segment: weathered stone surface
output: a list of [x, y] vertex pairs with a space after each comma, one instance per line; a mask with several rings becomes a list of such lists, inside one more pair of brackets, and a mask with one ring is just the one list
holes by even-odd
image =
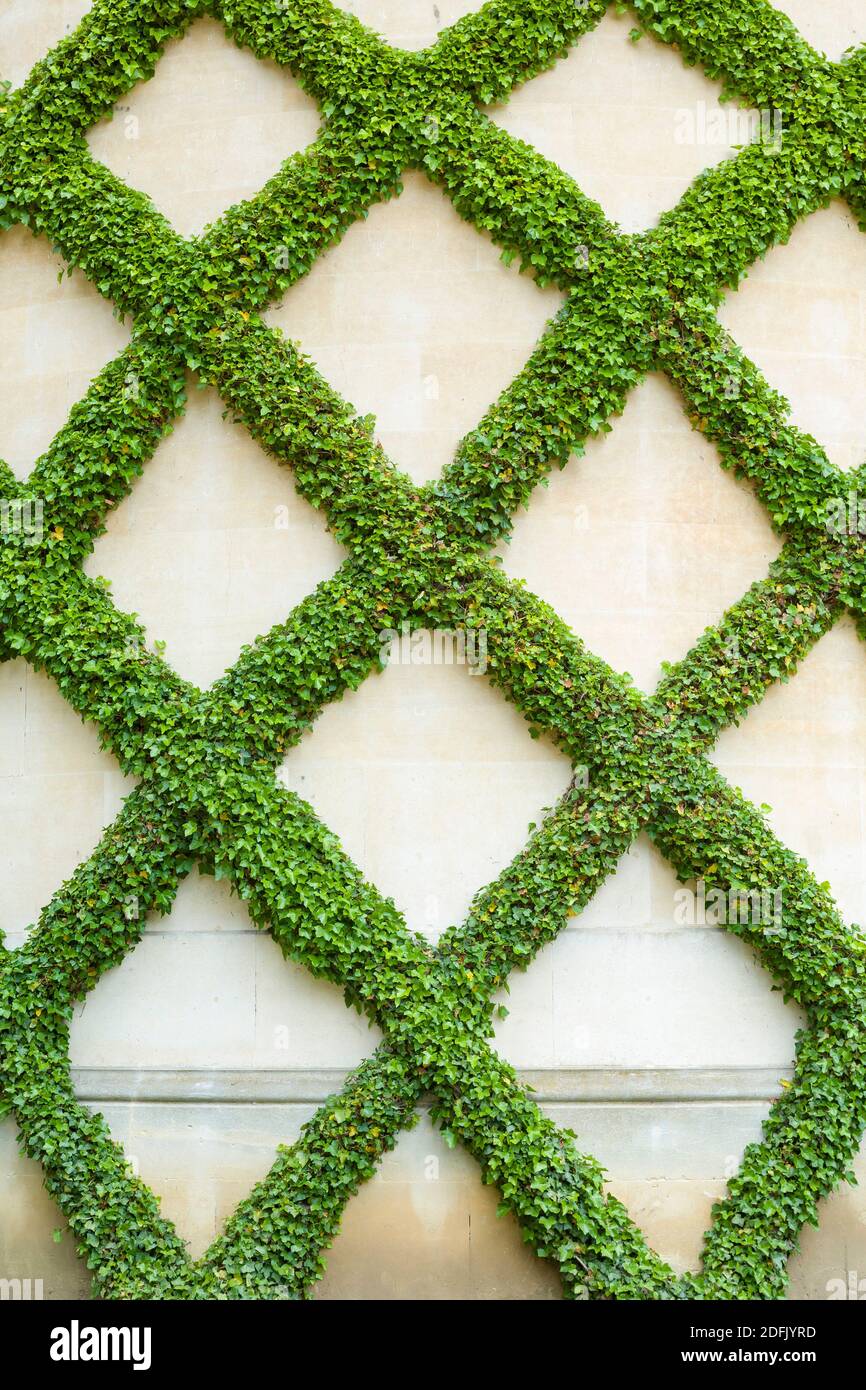
[[[523, 1069], [551, 1114], [606, 1165], [611, 1185], [661, 1252], [679, 1268], [695, 1268], [710, 1209], [789, 1071], [795, 1017], [737, 941], [709, 927], [677, 925], [672, 871], [642, 836], [582, 916], [513, 983], [497, 1045]], [[349, 1066], [373, 1049], [377, 1035], [345, 1008], [339, 991], [290, 967], [221, 884], [194, 874], [182, 887], [170, 918], [149, 921], [142, 944], [87, 1000], [72, 1029], [78, 1094], [100, 1109], [197, 1253]], [[646, 689], [767, 567], [779, 546], [751, 492], [720, 469], [713, 449], [690, 428], [673, 387], [654, 377], [634, 392], [612, 431], [535, 493], [503, 555], [505, 568], [548, 600], [590, 647]], [[569, 767], [486, 682], [463, 667], [392, 665], [322, 716], [280, 773], [327, 821], [368, 876], [405, 911], [410, 926], [435, 938], [524, 844], [528, 825], [567, 785]], [[434, 476], [524, 362], [561, 298], [518, 275], [417, 171], [398, 200], [373, 209], [270, 313], [361, 413], [375, 413], [385, 450], [419, 482]], [[203, 393], [193, 392], [189, 411], [113, 518], [87, 569], [111, 576], [119, 605], [137, 611], [182, 674], [204, 685], [340, 563], [343, 554], [280, 469]], [[718, 85], [651, 40], [628, 44], [629, 19], [611, 15], [569, 58], [525, 85], [490, 117], [558, 162], [627, 229], [646, 226], [678, 198], [694, 173], [728, 154], [715, 139]], [[94, 153], [146, 191], [184, 234], [256, 189], [285, 156], [314, 137], [319, 115], [291, 77], [235, 49], [205, 20], [169, 51], [152, 84], [139, 88], [90, 139]], [[532, 1259], [465, 1154], [447, 1149], [424, 1118], [349, 1206], [319, 1297], [550, 1298], [558, 1292], [551, 1272]], [[797, 675], [721, 739], [713, 759], [832, 886], [847, 917], [865, 921], [866, 664], [852, 624], [843, 624], [820, 643]], [[846, 466], [861, 461], [865, 243], [844, 206], [809, 217], [728, 296], [720, 318], [792, 404], [793, 417]], [[15, 947], [47, 898], [89, 853], [130, 787], [47, 678], [14, 661], [0, 668], [0, 922]], [[58, 285], [50, 246], [18, 228], [0, 235], [0, 452], [23, 478], [96, 373], [129, 336], [79, 271]], [[6, 1119], [0, 1128], [0, 1278], [42, 1279], [45, 1297], [81, 1297], [90, 1285], [63, 1224]], [[792, 1297], [826, 1298], [866, 1272], [866, 1207], [861, 1186], [832, 1195], [792, 1264]], [[83, 0], [8, 0], [0, 17], [0, 73], [16, 81], [88, 8]], [[475, 3], [345, 0], [364, 22], [409, 48], [425, 45]], [[860, 0], [780, 0], [806, 37], [834, 57], [866, 32]]]

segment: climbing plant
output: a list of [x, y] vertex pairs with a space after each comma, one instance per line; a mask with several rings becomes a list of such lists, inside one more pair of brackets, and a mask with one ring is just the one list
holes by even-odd
[[[827, 526], [828, 508], [866, 475], [842, 475], [720, 327], [714, 312], [722, 291], [814, 209], [843, 196], [866, 228], [866, 48], [836, 64], [819, 57], [765, 0], [638, 0], [631, 8], [640, 42], [665, 42], [724, 84], [728, 98], [782, 113], [782, 145], [755, 142], [703, 174], [652, 232], [624, 237], [562, 171], [496, 126], [481, 108], [555, 62], [604, 16], [605, 0], [493, 0], [418, 54], [394, 50], [325, 0], [97, 0], [79, 27], [0, 100], [0, 225], [26, 224], [134, 322], [131, 344], [101, 372], [23, 486], [0, 467], [0, 497], [10, 505], [41, 499], [47, 523], [41, 540], [8, 528], [0, 549], [0, 656], [44, 670], [138, 785], [94, 852], [52, 898], [21, 948], [0, 950], [0, 1093], [104, 1298], [287, 1298], [310, 1294], [346, 1204], [429, 1094], [448, 1143], [465, 1145], [570, 1297], [629, 1299], [780, 1298], [801, 1228], [850, 1169], [866, 1120], [866, 955], [860, 930], [843, 924], [829, 891], [705, 757], [717, 736], [795, 668], [844, 611], [866, 623], [864, 539]], [[775, 886], [783, 904], [778, 923], [732, 925], [809, 1021], [798, 1037], [795, 1072], [713, 1214], [699, 1272], [679, 1277], [653, 1252], [621, 1203], [604, 1193], [602, 1168], [548, 1118], [491, 1045], [494, 992], [582, 908], [644, 827], [679, 873], [725, 892]], [[139, 942], [148, 912], [169, 912], [180, 880], [196, 866], [228, 881], [287, 956], [337, 984], [383, 1030], [384, 1042], [315, 1115], [195, 1263], [105, 1125], [74, 1096], [67, 1052], [72, 1007]], [[545, 816], [520, 854], [435, 946], [409, 931], [395, 906], [368, 884], [309, 806], [277, 783], [275, 769], [323, 707], [379, 669], [380, 632], [403, 624], [486, 630], [489, 678], [590, 775]], [[538, 483], [608, 425], [649, 370], [668, 374], [694, 427], [716, 443], [722, 464], [750, 480], [785, 542], [777, 562], [647, 697], [588, 650], [554, 612], [501, 570], [490, 554]], [[432, 485], [416, 487], [388, 461], [371, 431], [295, 347], [258, 317], [371, 205], [396, 195], [405, 169], [419, 168], [530, 274], [568, 294], [529, 361]], [[343, 565], [206, 692], [179, 678], [81, 563], [183, 407], [186, 370], [216, 387], [230, 412], [282, 464], [350, 553]], [[321, 105], [318, 140], [196, 239], [181, 239], [151, 203], [91, 157], [85, 131], [155, 69], [165, 45], [201, 14], [215, 15], [236, 42], [288, 68]]]

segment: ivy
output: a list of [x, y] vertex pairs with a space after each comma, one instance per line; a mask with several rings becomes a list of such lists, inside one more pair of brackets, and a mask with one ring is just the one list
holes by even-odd
[[[91, 856], [53, 898], [20, 950], [0, 949], [0, 1109], [15, 1113], [25, 1151], [38, 1162], [103, 1298], [307, 1298], [346, 1204], [429, 1095], [447, 1142], [466, 1145], [537, 1253], [558, 1268], [566, 1296], [621, 1299], [780, 1298], [802, 1226], [849, 1170], [866, 1122], [864, 936], [842, 922], [830, 894], [705, 757], [721, 730], [745, 715], [848, 610], [866, 624], [864, 537], [828, 531], [828, 507], [866, 476], [842, 477], [815, 441], [789, 424], [787, 406], [717, 324], [720, 295], [805, 215], [841, 195], [864, 217], [862, 50], [838, 65], [819, 58], [764, 0], [635, 0], [639, 30], [722, 80], [731, 99], [780, 109], [785, 133], [781, 151], [754, 145], [705, 173], [651, 232], [625, 238], [563, 172], [497, 127], [480, 108], [555, 62], [605, 14], [604, 0], [494, 0], [444, 33], [424, 54], [396, 52], [324, 0], [97, 0], [88, 16], [1, 102], [0, 225], [26, 224], [80, 268], [133, 325], [132, 344], [97, 377], [23, 487], [0, 466], [2, 501], [43, 500], [46, 526], [41, 541], [5, 530], [0, 555], [0, 659], [20, 656], [49, 675], [138, 785]], [[678, 1278], [649, 1247], [623, 1206], [605, 1193], [602, 1168], [550, 1120], [491, 1047], [495, 993], [584, 907], [644, 827], [680, 874], [725, 892], [771, 884], [782, 890], [782, 917], [771, 933], [749, 923], [732, 926], [809, 1019], [798, 1039], [795, 1073], [714, 1213], [700, 1273]], [[385, 1034], [380, 1047], [315, 1115], [196, 1263], [102, 1121], [74, 1098], [67, 1048], [73, 1006], [138, 943], [148, 913], [170, 912], [179, 883], [194, 866], [228, 880], [287, 956], [337, 984]], [[309, 806], [277, 784], [275, 768], [326, 705], [379, 670], [379, 632], [402, 624], [486, 630], [490, 677], [537, 731], [546, 730], [590, 777], [572, 784], [499, 878], [475, 897], [467, 918], [431, 948], [365, 880]], [[635, 384], [651, 369], [669, 375], [695, 428], [716, 443], [722, 464], [749, 480], [785, 541], [778, 561], [646, 698], [585, 648], [553, 611], [505, 574], [489, 555], [544, 477], [609, 426]], [[439, 481], [420, 489], [391, 465], [371, 431], [298, 351], [259, 318], [371, 205], [399, 194], [405, 169], [421, 169], [527, 273], [567, 296], [523, 371], [465, 439]], [[343, 566], [205, 692], [180, 679], [82, 566], [103, 526], [183, 410], [185, 371], [216, 387], [230, 412], [283, 465], [350, 553]], [[321, 104], [320, 138], [196, 240], [183, 241], [155, 208], [91, 158], [84, 135], [134, 84], [151, 76], [167, 43], [205, 12], [220, 18], [233, 40], [288, 68]]]

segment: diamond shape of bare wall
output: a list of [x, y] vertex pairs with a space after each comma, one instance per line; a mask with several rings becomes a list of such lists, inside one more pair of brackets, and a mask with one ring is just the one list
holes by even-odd
[[834, 61], [839, 59], [848, 48], [866, 42], [866, 14], [860, 0], [823, 0], [819, 5], [810, 0], [773, 0], [773, 8], [780, 11], [792, 20], [802, 37], [819, 52], [825, 54]]
[[[544, 155], [575, 179], [584, 194], [597, 202], [627, 232], [637, 232], [654, 225], [661, 213], [675, 205], [697, 175], [761, 133], [759, 113], [720, 104], [721, 84], [710, 80], [699, 68], [685, 66], [673, 48], [644, 35], [636, 45], [629, 37], [634, 16], [609, 9], [598, 26], [580, 39], [565, 58], [518, 89], [503, 107], [491, 107], [488, 113], [497, 124]], [[610, 82], [611, 70], [617, 72], [615, 87]]]
[[[526, 841], [527, 827], [564, 793], [571, 775], [567, 758], [545, 739], [531, 740], [526, 724], [461, 653], [454, 634], [402, 634], [391, 642], [389, 668], [326, 709], [281, 766], [280, 781], [305, 799], [340, 836], [349, 854], [370, 880], [405, 912], [410, 926], [435, 940], [444, 928], [464, 917], [474, 892], [505, 867]], [[467, 643], [464, 656], [474, 655]]]
[[309, 274], [266, 317], [311, 356], [329, 382], [361, 412], [376, 415], [378, 436], [388, 454], [420, 484], [437, 476], [452, 458], [457, 445], [522, 368], [547, 323], [564, 300], [552, 286], [543, 290], [514, 266], [506, 267], [493, 243], [462, 219], [444, 194], [416, 172], [405, 175], [401, 197], [373, 207], [365, 220], [352, 225], [339, 245], [321, 256]]
[[866, 678], [862, 643], [851, 619], [841, 620], [806, 657], [792, 681], [774, 686], [738, 726], [724, 730], [710, 756], [730, 782], [740, 787], [755, 804], [767, 804], [770, 823], [785, 843], [806, 857], [820, 879], [828, 880], [845, 919], [866, 927], [866, 873], [861, 849], [866, 813]]
[[460, 18], [481, 8], [481, 0], [342, 0], [340, 8], [356, 16], [365, 26], [378, 34], [392, 46], [409, 50], [419, 50], [433, 44], [441, 31], [457, 22]]
[[747, 355], [762, 369], [770, 384], [790, 400], [792, 422], [815, 437], [835, 464], [848, 470], [866, 460], [866, 426], [862, 406], [866, 372], [866, 241], [847, 205], [837, 200], [796, 225], [787, 244], [776, 247], [753, 266], [737, 291], [729, 294], [718, 315], [721, 321]]
[[59, 40], [72, 31], [92, 6], [92, 0], [54, 0], [49, 4], [36, 4], [31, 0], [9, 0], [0, 14], [0, 79], [10, 80], [14, 87], [20, 86], [35, 63], [49, 52]]
[[232, 203], [255, 194], [291, 154], [301, 150], [314, 141], [319, 127], [318, 107], [287, 71], [235, 46], [214, 20], [201, 20], [181, 39], [168, 44], [152, 78], [132, 90], [116, 107], [113, 116], [89, 130], [87, 140], [94, 155], [126, 182], [147, 194], [184, 236], [197, 234]]
[[135, 783], [121, 774], [111, 756], [100, 749], [96, 729], [83, 724], [48, 677], [32, 670], [22, 659], [0, 665], [0, 868], [4, 885], [0, 921], [10, 947], [19, 945], [50, 896], [95, 848], [105, 827], [111, 823]]
[[587, 645], [617, 669], [628, 671], [643, 690], [652, 691], [661, 675], [661, 661], [682, 658], [704, 630], [757, 579], [763, 578], [782, 545], [749, 487], [721, 469], [714, 446], [691, 428], [676, 390], [661, 376], [652, 376], [633, 391], [611, 432], [590, 440], [583, 458], [574, 458], [531, 498], [528, 511], [517, 515], [511, 544], [500, 548], [505, 569], [550, 603]]
[[73, 404], [84, 395], [91, 380], [129, 342], [129, 331], [114, 315], [110, 305], [78, 269], [66, 276], [64, 263], [21, 225], [0, 233], [0, 455], [23, 480], [65, 422]]
[[219, 677], [245, 645], [287, 619], [294, 606], [339, 567], [345, 553], [328, 532], [323, 516], [295, 493], [291, 472], [267, 456], [242, 427], [223, 419], [222, 406], [214, 390], [191, 389], [186, 413], [154, 455], [130, 494], [111, 516], [84, 569], [111, 580], [114, 598], [122, 608], [139, 613], [150, 641], [166, 641], [166, 658], [182, 676], [204, 687]]

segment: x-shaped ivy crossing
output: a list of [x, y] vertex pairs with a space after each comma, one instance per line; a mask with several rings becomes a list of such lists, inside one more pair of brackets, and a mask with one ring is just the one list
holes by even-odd
[[[637, 19], [748, 102], [781, 110], [787, 134], [778, 152], [754, 145], [703, 175], [652, 233], [623, 238], [563, 173], [496, 127], [478, 108], [551, 63], [604, 15], [603, 0], [489, 3], [419, 55], [395, 52], [323, 0], [183, 4], [176, 0], [97, 1], [80, 28], [37, 67], [0, 114], [0, 197], [5, 223], [29, 222], [136, 322], [132, 345], [99, 375], [23, 488], [3, 469], [3, 498], [43, 498], [50, 529], [42, 544], [10, 534], [0, 553], [0, 655], [42, 667], [139, 784], [93, 854], [55, 896], [21, 949], [0, 954], [0, 1092], [106, 1296], [264, 1298], [308, 1293], [346, 1202], [430, 1093], [435, 1117], [473, 1153], [538, 1252], [557, 1263], [566, 1294], [621, 1298], [779, 1297], [801, 1226], [847, 1170], [866, 1122], [864, 938], [843, 924], [829, 895], [704, 756], [718, 734], [795, 666], [844, 610], [864, 618], [864, 540], [827, 531], [826, 503], [866, 479], [838, 472], [716, 323], [719, 289], [834, 194], [864, 213], [864, 53], [835, 65], [817, 57], [763, 0], [637, 2]], [[644, 826], [679, 873], [722, 889], [781, 888], [781, 925], [735, 927], [810, 1019], [799, 1040], [795, 1075], [715, 1212], [699, 1274], [679, 1278], [653, 1253], [621, 1204], [604, 1194], [601, 1169], [542, 1113], [489, 1043], [492, 993], [582, 908]], [[179, 881], [196, 863], [229, 880], [287, 955], [338, 984], [384, 1031], [383, 1045], [319, 1111], [196, 1264], [101, 1120], [75, 1101], [68, 1067], [71, 1006], [139, 940], [146, 911], [169, 909]], [[431, 948], [363, 878], [309, 807], [277, 784], [275, 768], [325, 704], [378, 668], [379, 632], [401, 624], [484, 628], [492, 681], [589, 773], [589, 788], [571, 788], [503, 875], [475, 898], [468, 919]], [[749, 478], [787, 540], [779, 560], [646, 698], [589, 652], [548, 607], [502, 573], [488, 556], [537, 482], [621, 408], [631, 387], [650, 369], [664, 369], [726, 464]], [[317, 255], [416, 165], [425, 169], [474, 223], [569, 297], [526, 366], [434, 484], [418, 489], [388, 463], [368, 427], [257, 313], [309, 269]], [[298, 492], [324, 511], [351, 558], [207, 692], [198, 692], [143, 646], [141, 631], [80, 568], [109, 509], [120, 501], [182, 407], [185, 367], [207, 380], [268, 452], [292, 466]], [[84, 131], [155, 66], [165, 42], [206, 11], [221, 18], [238, 42], [289, 67], [319, 100], [327, 122], [317, 142], [194, 242], [179, 238], [152, 206], [90, 157]]]

